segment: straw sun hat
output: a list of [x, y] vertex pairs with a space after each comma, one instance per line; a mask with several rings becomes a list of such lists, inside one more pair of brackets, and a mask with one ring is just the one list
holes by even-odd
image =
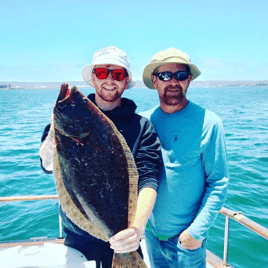
[[128, 73], [129, 79], [128, 87], [126, 88], [130, 88], [132, 87], [136, 84], [135, 80], [133, 80], [131, 71], [130, 70], [130, 63], [125, 51], [113, 46], [111, 46], [96, 51], [93, 56], [92, 60], [92, 64], [85, 66], [82, 71], [82, 76], [85, 82], [89, 85], [93, 87], [93, 85], [91, 79], [91, 74], [93, 69], [95, 65], [102, 64], [107, 64], [120, 66], [126, 69]]
[[164, 51], [161, 51], [152, 57], [151, 61], [145, 68], [143, 74], [143, 81], [145, 85], [149, 88], [153, 89], [152, 76], [153, 73], [155, 69], [165, 64], [172, 63], [176, 63], [188, 65], [190, 69], [192, 76], [192, 80], [193, 80], [199, 76], [201, 72], [200, 71], [195, 65], [190, 62], [190, 60], [189, 56], [185, 53], [177, 49], [171, 48], [168, 49]]

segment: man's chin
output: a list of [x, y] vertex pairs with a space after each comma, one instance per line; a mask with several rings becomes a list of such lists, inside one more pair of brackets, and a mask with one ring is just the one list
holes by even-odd
[[167, 97], [162, 98], [162, 101], [166, 104], [171, 106], [175, 106], [181, 103], [182, 101], [182, 99], [180, 98], [169, 97], [165, 96]]
[[110, 97], [107, 93], [106, 95], [102, 95], [100, 96], [102, 100], [106, 101], [107, 102], [114, 102], [120, 98], [121, 97], [117, 95], [111, 96]]

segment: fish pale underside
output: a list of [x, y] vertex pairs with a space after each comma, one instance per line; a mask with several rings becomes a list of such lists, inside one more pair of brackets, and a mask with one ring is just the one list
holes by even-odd
[[[117, 214], [112, 216], [111, 220], [103, 220], [98, 216], [103, 212], [98, 212], [96, 208], [102, 211], [102, 207], [99, 207], [98, 201], [100, 201], [100, 206], [109, 198], [115, 198], [118, 191], [125, 187], [126, 197], [127, 223], [122, 222], [122, 230], [132, 225], [136, 213], [137, 205], [138, 173], [134, 159], [130, 150], [124, 138], [110, 119], [102, 113], [100, 109], [95, 105], [75, 87], [70, 90], [67, 84], [63, 84], [54, 109], [54, 114], [53, 118], [55, 130], [55, 143], [53, 155], [53, 171], [60, 204], [63, 210], [71, 221], [88, 233], [93, 236], [107, 242], [111, 236], [115, 235], [119, 230], [114, 231], [109, 227], [109, 223], [117, 220]], [[115, 253], [113, 259], [112, 268], [120, 268], [137, 267], [146, 268], [147, 266], [138, 253], [136, 251], [122, 254]], [[102, 171], [101, 167], [115, 157], [115, 160], [111, 164], [115, 169], [118, 163], [120, 171], [123, 168], [122, 175], [126, 178], [122, 179], [124, 185], [117, 185], [117, 191], [110, 189], [105, 189], [116, 184], [111, 177], [105, 178], [109, 183], [102, 183], [99, 187], [102, 187], [103, 192], [94, 197], [98, 190], [98, 179], [105, 177], [111, 168]], [[110, 202], [109, 199], [103, 208], [109, 215], [118, 210], [115, 205], [107, 208]], [[85, 132], [83, 125], [89, 125], [89, 129]], [[72, 128], [72, 134], [68, 133], [69, 124]], [[79, 129], [82, 133], [75, 133], [75, 129]], [[108, 143], [101, 144], [105, 139]], [[91, 125], [95, 124], [92, 131]], [[82, 121], [86, 118], [86, 123]], [[108, 192], [108, 197], [104, 195]], [[93, 121], [88, 123], [89, 119]], [[121, 173], [116, 171], [115, 174]]]

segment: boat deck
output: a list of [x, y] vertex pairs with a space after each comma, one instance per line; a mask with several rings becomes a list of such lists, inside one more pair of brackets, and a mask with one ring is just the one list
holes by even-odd
[[[46, 268], [94, 268], [98, 267], [95, 261], [87, 261], [83, 255], [79, 252], [75, 250], [69, 248], [63, 245], [64, 239], [50, 239], [43, 241], [42, 239], [39, 241], [30, 241], [30, 240], [18, 242], [10, 243], [0, 243], [0, 250], [1, 268], [14, 268], [23, 267]], [[144, 256], [144, 260], [148, 268], [151, 268], [146, 248], [146, 247], [144, 238], [141, 242], [141, 245]], [[214, 266], [207, 262], [207, 268], [223, 267], [221, 266]], [[213, 256], [217, 258], [215, 255], [209, 252], [208, 256], [213, 258]]]

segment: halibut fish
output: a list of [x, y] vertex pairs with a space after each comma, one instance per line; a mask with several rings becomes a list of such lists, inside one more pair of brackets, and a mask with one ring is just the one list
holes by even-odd
[[[63, 210], [70, 219], [78, 226], [85, 231], [94, 236], [107, 242], [109, 238], [120, 231], [129, 227], [132, 223], [134, 219], [137, 207], [138, 172], [132, 154], [123, 137], [111, 120], [104, 115], [96, 105], [95, 105], [75, 87], [70, 90], [67, 84], [62, 84], [54, 109], [55, 145], [53, 160], [53, 171], [60, 203]], [[124, 254], [114, 254], [112, 267], [147, 267], [137, 251]]]

